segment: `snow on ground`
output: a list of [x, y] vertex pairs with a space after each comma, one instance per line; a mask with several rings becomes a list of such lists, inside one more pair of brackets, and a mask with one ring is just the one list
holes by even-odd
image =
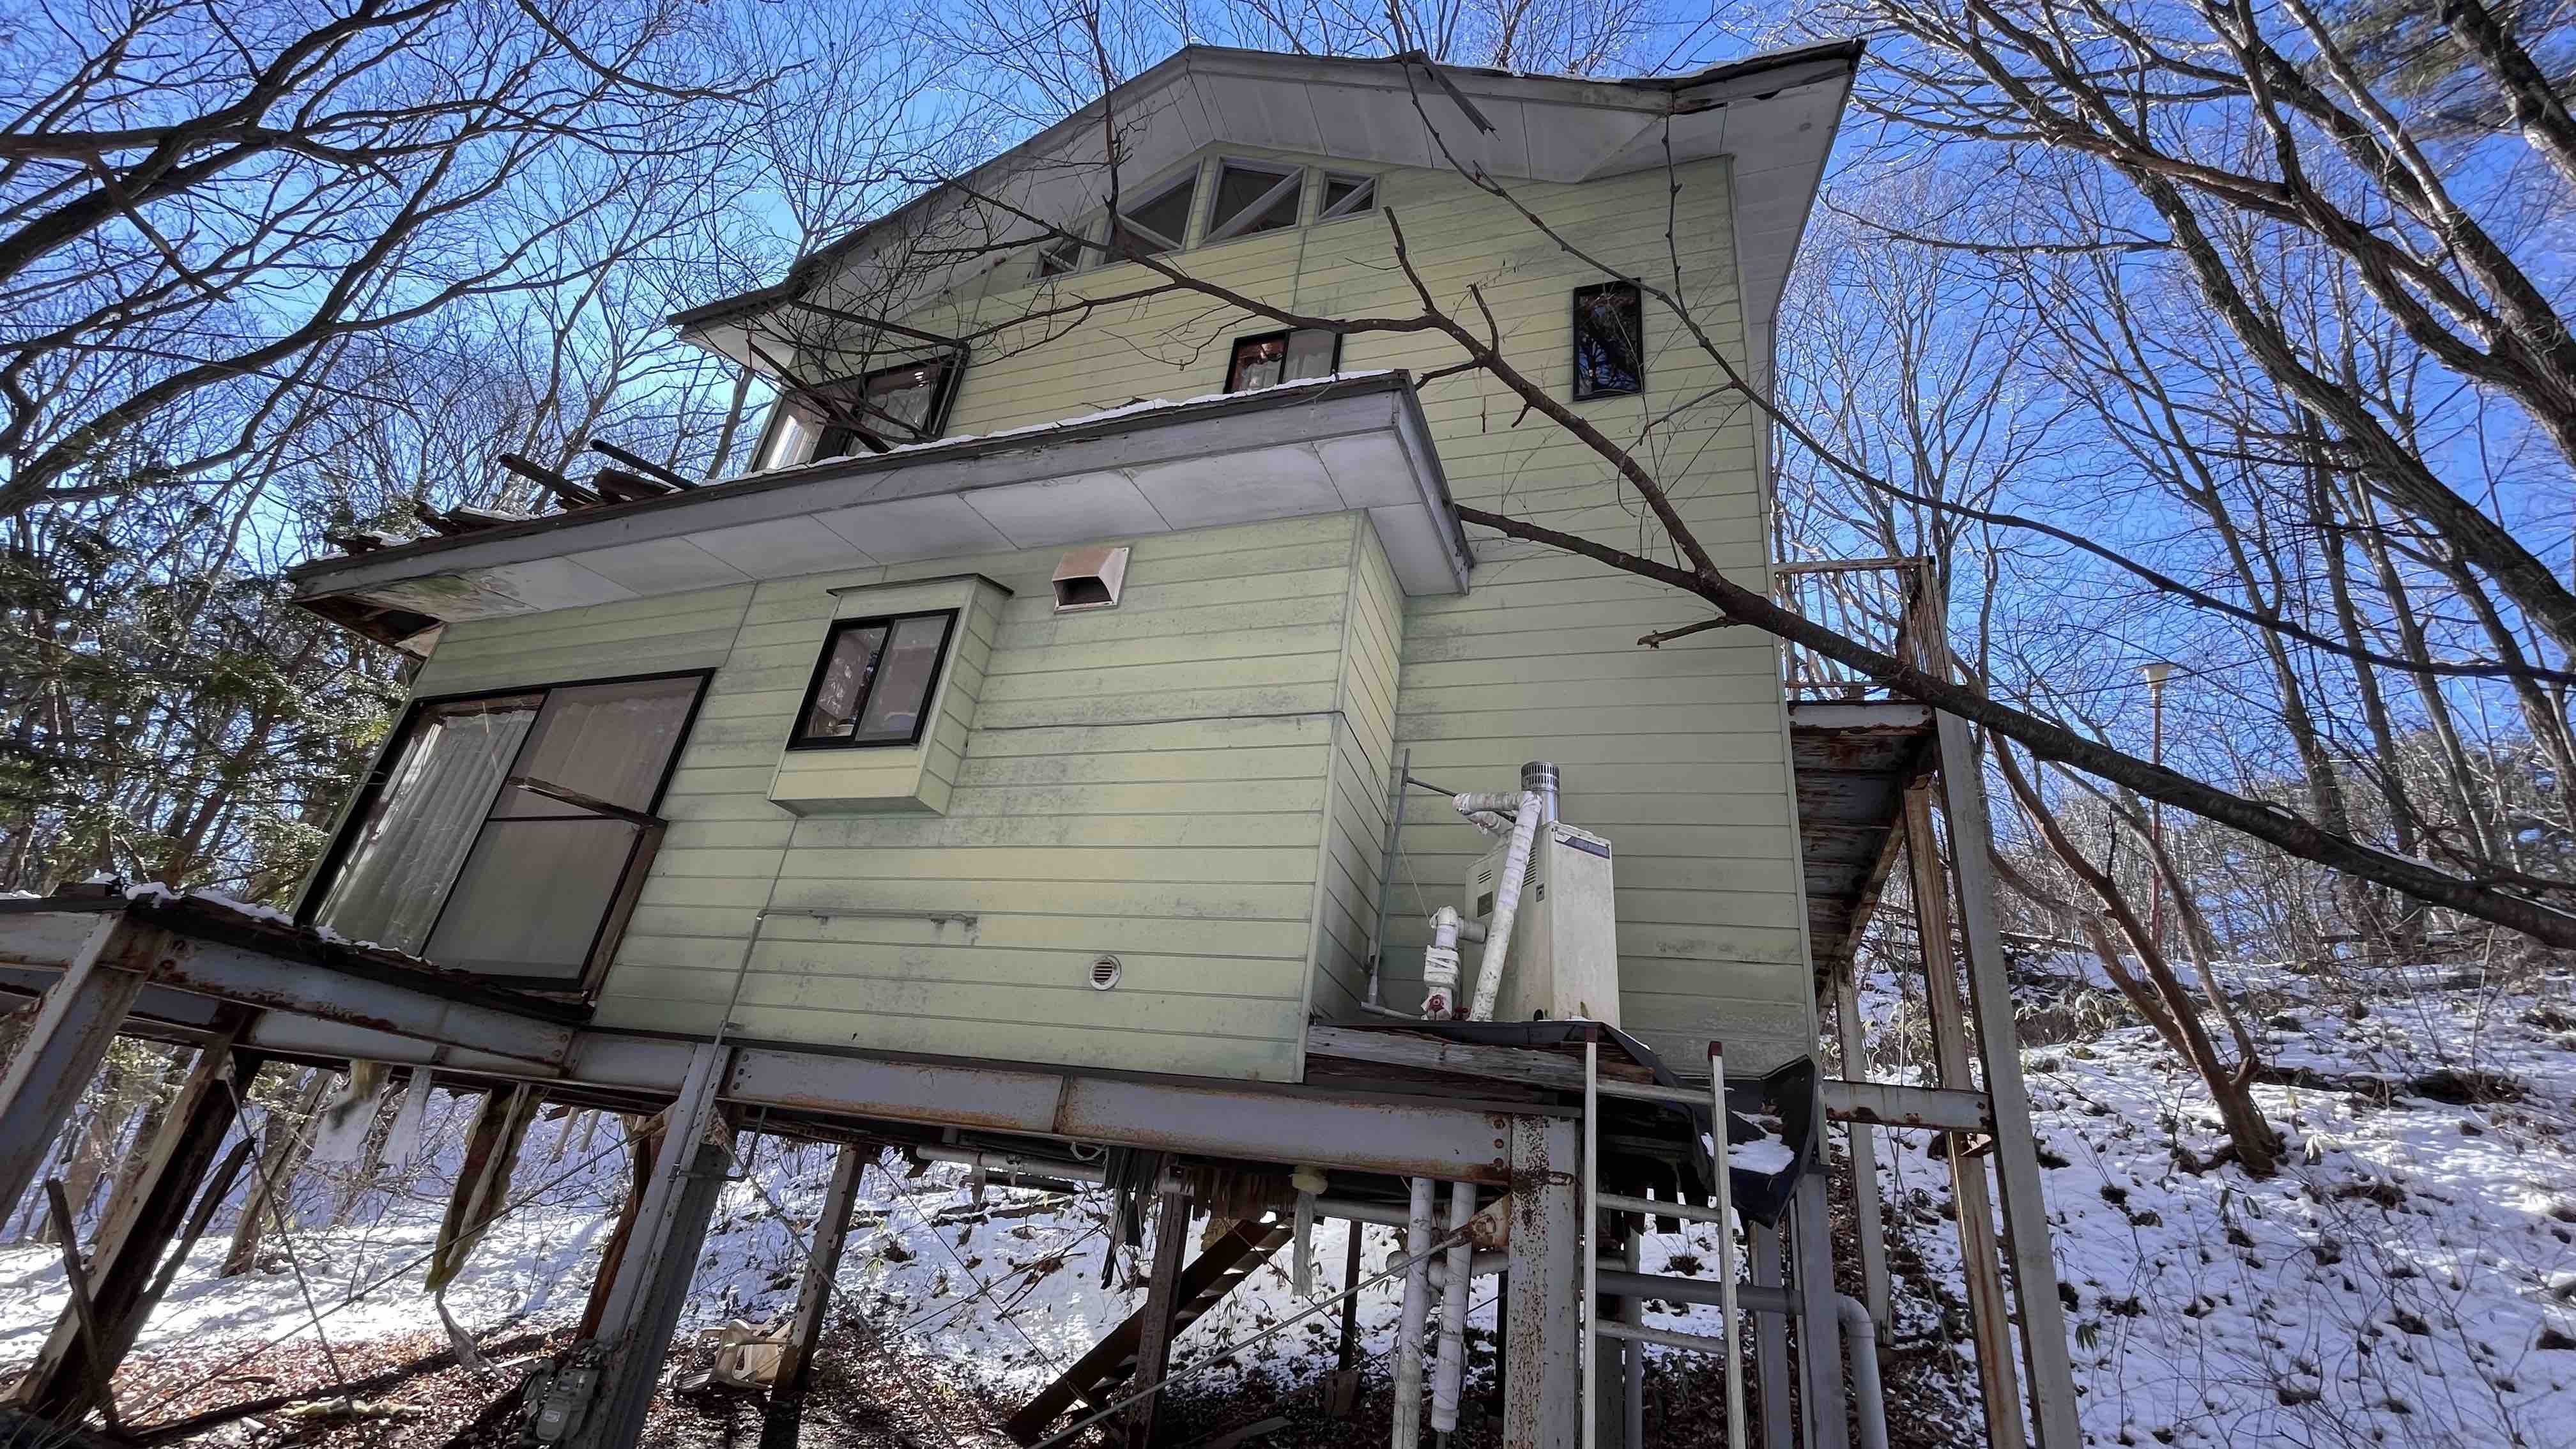
[[[2524, 998], [2462, 989], [2448, 976], [2356, 1019], [2301, 1003], [2259, 1025], [2275, 1064], [2314, 1071], [2309, 1085], [2259, 1088], [2262, 1104], [2292, 1141], [2291, 1163], [2270, 1181], [2182, 1166], [2175, 1145], [2203, 1157], [2221, 1139], [2205, 1098], [2143, 1029], [2120, 1029], [2025, 1052], [2089, 1441], [2103, 1444], [2576, 1445], [2576, 1022]], [[956, 1360], [1005, 1401], [1024, 1395], [1073, 1360], [1141, 1298], [1132, 1253], [1104, 1288], [1105, 1203], [992, 1188], [978, 1204], [955, 1168], [906, 1173], [870, 1172], [838, 1284], [842, 1302], [918, 1350]], [[307, 1181], [294, 1234], [268, 1242], [257, 1272], [219, 1280], [225, 1228], [200, 1245], [138, 1345], [139, 1356], [229, 1372], [265, 1343], [312, 1338], [308, 1293], [336, 1345], [436, 1328], [438, 1318], [420, 1280], [469, 1108], [442, 1096], [427, 1138], [445, 1151], [392, 1188], [362, 1195], [333, 1227], [334, 1186]], [[459, 1324], [485, 1341], [577, 1319], [627, 1173], [618, 1128], [576, 1116], [532, 1130], [511, 1196], [527, 1200], [496, 1225], [444, 1302]], [[750, 1158], [722, 1196], [683, 1332], [787, 1312], [832, 1151], [749, 1138]], [[1287, 1325], [1251, 1359], [1298, 1377], [1330, 1364], [1338, 1315], [1297, 1298], [1284, 1252], [1175, 1346], [1183, 1371], [1216, 1382], [1235, 1370], [1208, 1362], [1219, 1349]], [[1929, 1281], [1957, 1282], [1946, 1173], [1919, 1134], [1883, 1134], [1891, 1230], [1920, 1255]], [[65, 1300], [57, 1250], [25, 1241], [0, 1248], [0, 1364], [30, 1358]], [[1945, 1363], [1957, 1398], [1973, 1383], [1957, 1300], [1903, 1281], [1894, 1341]], [[1706, 1277], [1718, 1259], [1710, 1229], [1649, 1239], [1647, 1269]], [[1398, 1284], [1362, 1294], [1362, 1340], [1381, 1371], [1392, 1344]], [[1319, 1296], [1341, 1288], [1345, 1228], [1324, 1223], [1314, 1251]], [[2426, 1086], [2456, 1097], [2477, 1071], [2509, 1081], [2516, 1099], [2460, 1103], [2411, 1094]], [[1713, 1332], [1716, 1309], [1664, 1304], [1648, 1321]], [[1491, 1332], [1496, 1279], [1477, 1280], [1472, 1324]], [[1364, 1273], [1385, 1267], [1396, 1235], [1368, 1230]], [[128, 1420], [150, 1421], [150, 1402], [127, 1404]]]
[[[2318, 1073], [2309, 1086], [2258, 1086], [2257, 1100], [2292, 1143], [2289, 1164], [2260, 1182], [2233, 1168], [2191, 1172], [2174, 1149], [2204, 1158], [2222, 1139], [2206, 1095], [2144, 1027], [2024, 1052], [2089, 1441], [2108, 1444], [2576, 1445], [2576, 1130], [2576, 1023], [2527, 997], [2451, 988], [2388, 996], [2359, 1020], [2303, 1003], [2256, 1022], [2271, 1062]], [[1919, 1137], [1899, 1133], [1888, 1190], [1926, 1257], [1955, 1274], [1956, 1242], [1945, 1219], [1947, 1172]], [[2458, 1097], [2472, 1072], [2500, 1074], [2518, 1099], [2465, 1104], [2413, 1094], [2419, 1088]]]

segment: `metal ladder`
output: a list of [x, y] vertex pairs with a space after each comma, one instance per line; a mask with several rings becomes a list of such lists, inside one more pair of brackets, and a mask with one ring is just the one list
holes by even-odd
[[[1729, 1449], [1747, 1449], [1741, 1334], [1731, 1208], [1728, 1201], [1727, 1124], [1722, 1044], [1709, 1043], [1709, 1092], [1601, 1078], [1597, 1032], [1586, 1039], [1582, 1158], [1584, 1218], [1581, 1396], [1582, 1449], [1597, 1449], [1596, 1362], [1599, 1343], [1603, 1338], [1719, 1355], [1724, 1361]], [[1723, 1338], [1661, 1329], [1600, 1317], [1598, 1227], [1604, 1215], [1614, 1213], [1642, 1218], [1664, 1217], [1716, 1224]], [[1600, 1183], [1598, 1132], [1599, 1103], [1603, 1097], [1711, 1110], [1715, 1207], [1604, 1192]]]

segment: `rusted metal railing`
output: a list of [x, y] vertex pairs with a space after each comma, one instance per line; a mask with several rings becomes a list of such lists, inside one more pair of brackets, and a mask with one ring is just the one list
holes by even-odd
[[[1774, 568], [1774, 598], [1780, 606], [1930, 674], [1946, 674], [1948, 663], [1944, 615], [1929, 558], [1903, 557], [1780, 564]], [[1791, 700], [1857, 702], [1891, 697], [1885, 686], [1837, 661], [1792, 643], [1783, 646], [1783, 682]]]

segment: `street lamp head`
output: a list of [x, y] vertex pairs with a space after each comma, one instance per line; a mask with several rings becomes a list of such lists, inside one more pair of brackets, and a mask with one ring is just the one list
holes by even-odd
[[2171, 660], [2154, 660], [2140, 665], [2140, 671], [2145, 681], [2151, 689], [2160, 690], [2177, 667]]

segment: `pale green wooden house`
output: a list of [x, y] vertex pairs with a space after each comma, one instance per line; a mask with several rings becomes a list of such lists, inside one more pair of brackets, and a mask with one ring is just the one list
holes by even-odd
[[[303, 900], [305, 920], [503, 983], [584, 997], [602, 1026], [896, 1053], [1232, 1078], [1301, 1080], [1310, 1023], [1357, 1016], [1383, 911], [1382, 1000], [1412, 1009], [1429, 911], [1453, 903], [1486, 841], [1439, 795], [1410, 790], [1387, 857], [1395, 766], [1454, 790], [1510, 790], [1525, 759], [1562, 767], [1562, 816], [1615, 844], [1620, 1024], [1686, 1066], [1720, 1028], [1745, 1069], [1807, 1054], [1816, 1040], [1807, 876], [1780, 663], [1767, 637], [1718, 630], [1647, 651], [1637, 638], [1702, 616], [1674, 592], [1581, 559], [1461, 527], [1462, 502], [1653, 553], [1660, 540], [1601, 462], [1425, 331], [1301, 331], [1182, 290], [1100, 248], [1125, 247], [1305, 318], [1410, 317], [1422, 307], [1395, 256], [1391, 213], [1422, 283], [1593, 424], [1651, 457], [1720, 566], [1768, 588], [1766, 431], [1681, 322], [1627, 279], [1679, 296], [1739, 373], [1767, 380], [1775, 314], [1857, 57], [1835, 45], [1679, 78], [1611, 83], [1189, 48], [1003, 157], [832, 247], [774, 286], [675, 318], [689, 339], [765, 374], [783, 390], [748, 472], [679, 489], [629, 468], [584, 482], [597, 503], [309, 564], [295, 578], [305, 603], [420, 656], [412, 704]], [[1497, 180], [1554, 233], [1477, 188], [1462, 168]], [[1118, 223], [1108, 222], [1104, 138], [1116, 134]]]

